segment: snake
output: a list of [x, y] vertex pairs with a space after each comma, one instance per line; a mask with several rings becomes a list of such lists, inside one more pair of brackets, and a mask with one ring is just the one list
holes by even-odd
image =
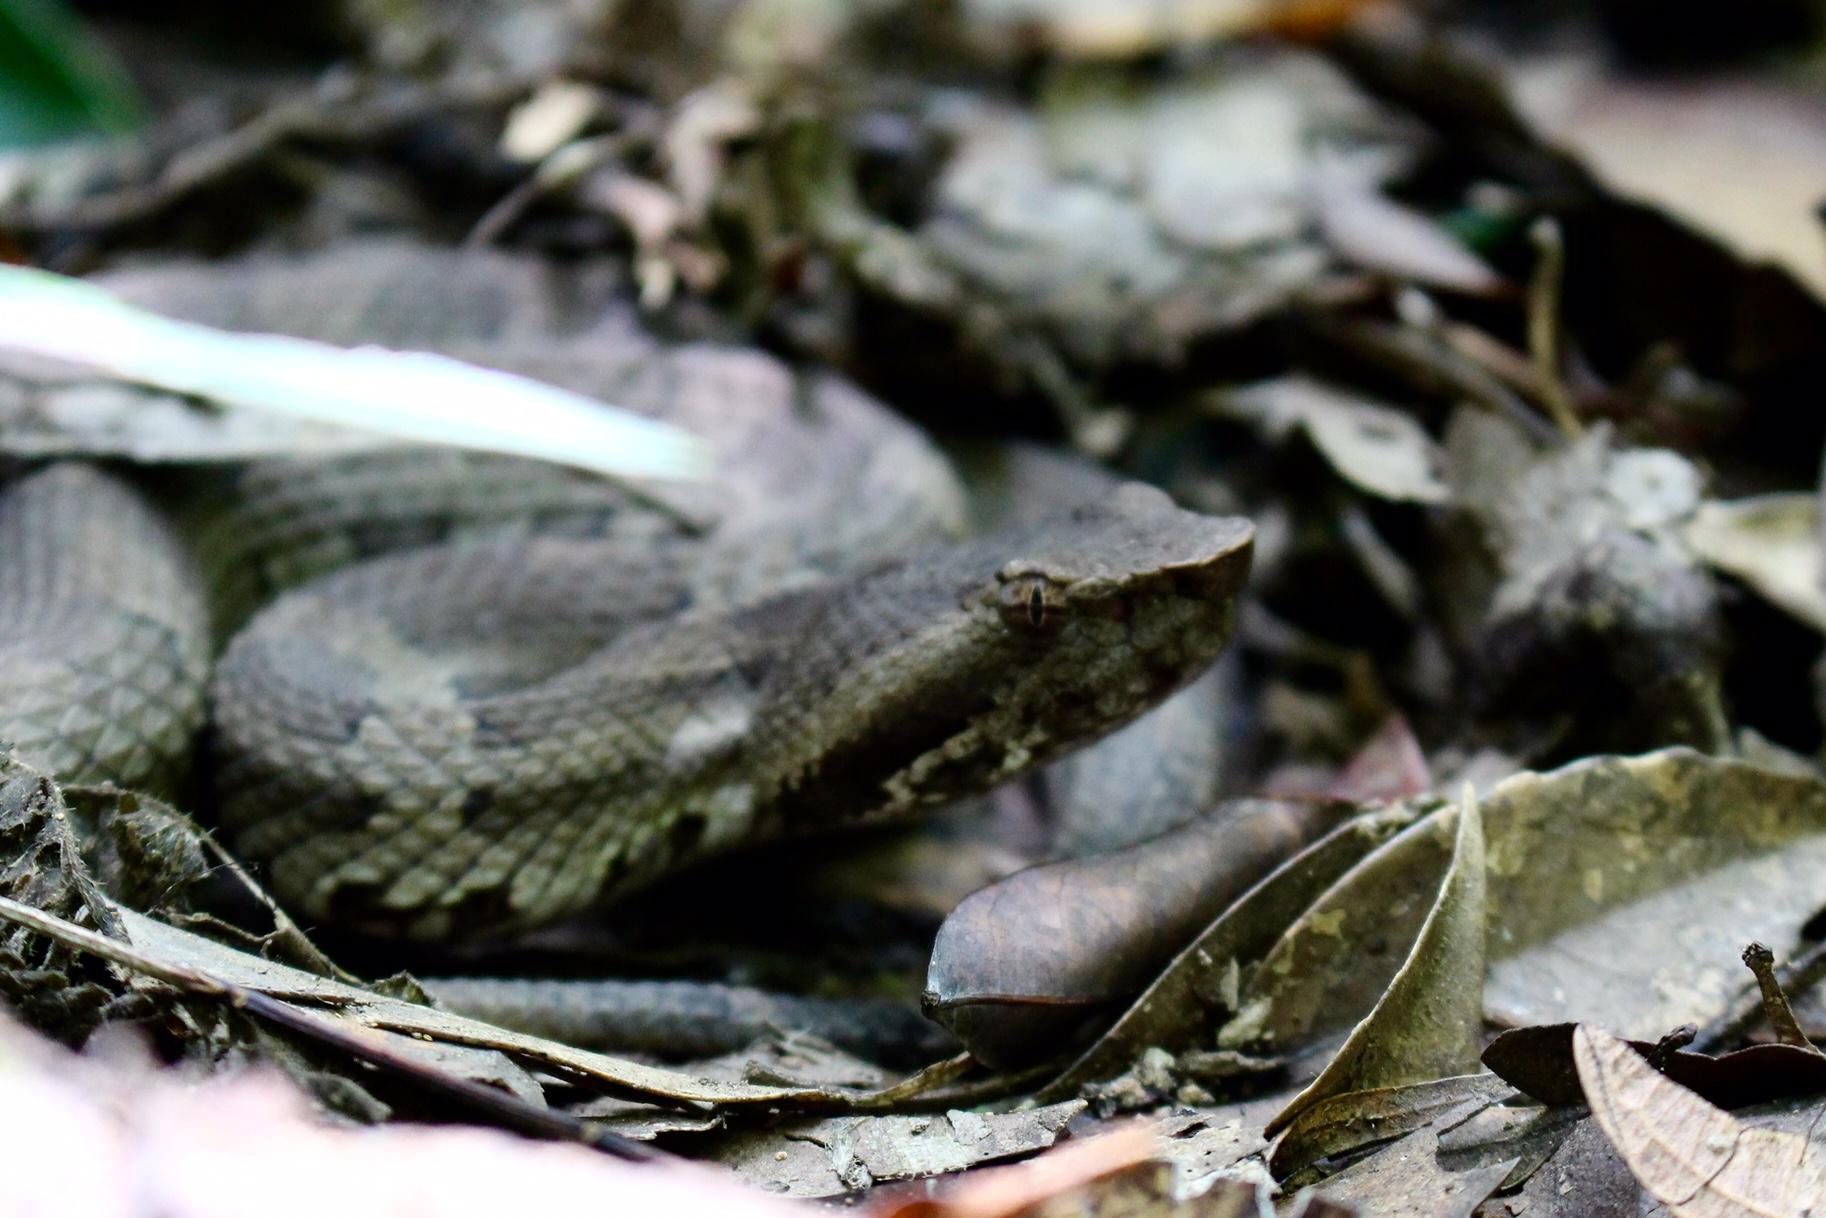
[[0, 740], [64, 780], [181, 791], [211, 810], [232, 848], [296, 915], [376, 934], [428, 940], [504, 935], [586, 911], [710, 856], [764, 841], [901, 818], [982, 792], [1108, 734], [1199, 676], [1224, 648], [1250, 561], [1249, 522], [1187, 511], [1140, 482], [993, 534], [965, 535], [958, 477], [923, 431], [846, 380], [719, 337], [659, 336], [639, 318], [614, 271], [495, 251], [456, 251], [395, 242], [350, 242], [321, 251], [127, 267], [97, 277], [119, 296], [165, 313], [231, 329], [437, 351], [558, 384], [687, 429], [708, 444], [715, 471], [699, 485], [635, 484], [517, 457], [390, 443], [147, 469], [127, 467], [57, 435], [96, 380], [12, 367], [0, 392], [0, 439], [28, 459], [0, 498]]

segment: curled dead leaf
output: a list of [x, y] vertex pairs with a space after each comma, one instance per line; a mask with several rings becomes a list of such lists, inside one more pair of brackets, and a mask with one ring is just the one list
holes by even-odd
[[1116, 1005], [1132, 997], [1207, 921], [1336, 818], [1327, 809], [1253, 801], [1226, 809], [1127, 850], [1030, 868], [969, 896], [942, 925], [932, 952], [925, 1002], [928, 1013], [951, 1028], [980, 1061], [1006, 1068], [1047, 1058], [1068, 1050], [1086, 1024], [1108, 1018]]
[[1481, 1043], [1485, 957], [1485, 909], [1486, 875], [1483, 822], [1475, 794], [1467, 786], [1460, 804], [1454, 853], [1434, 903], [1403, 964], [1372, 1011], [1357, 1026], [1318, 1077], [1267, 1124], [1269, 1136], [1287, 1127], [1302, 1110], [1328, 1097], [1466, 1074], [1474, 1067]]
[[1596, 1121], [1643, 1188], [1661, 1201], [1676, 1218], [1798, 1218], [1817, 1213], [1826, 1196], [1826, 1160], [1804, 1136], [1749, 1127], [1658, 1073], [1623, 1040], [1585, 1024], [1573, 1032], [1573, 1047], [1581, 1086]]
[[1236, 1010], [1238, 986], [1286, 928], [1344, 872], [1415, 819], [1417, 810], [1405, 804], [1363, 814], [1344, 824], [1281, 865], [1222, 913], [1165, 968], [1121, 1018], [1089, 1049], [1041, 1094], [1050, 1099], [1076, 1093], [1084, 1084], [1118, 1076], [1153, 1045], [1176, 1049], [1208, 1042], [1209, 1033], [1225, 1013]]

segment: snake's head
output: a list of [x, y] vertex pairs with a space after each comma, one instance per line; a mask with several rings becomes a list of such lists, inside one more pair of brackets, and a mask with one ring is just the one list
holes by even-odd
[[[1245, 519], [1212, 517], [1181, 509], [1156, 488], [1129, 483], [1101, 504], [885, 568], [844, 588], [832, 598], [817, 630], [818, 644], [776, 684], [776, 744], [789, 752], [816, 741], [782, 770], [790, 776], [776, 803], [782, 830], [859, 817], [890, 816], [982, 792], [1125, 724], [1197, 676], [1219, 655], [1230, 634], [1236, 600], [1249, 571], [1254, 529]], [[792, 714], [793, 705], [820, 707], [815, 716]]]
[[1083, 507], [1063, 518], [1026, 531], [1033, 551], [1008, 560], [975, 596], [996, 608], [1004, 624], [1015, 634], [1058, 635], [1077, 617], [1125, 622], [1185, 599], [1205, 607], [1231, 605], [1246, 579], [1252, 554], [1253, 526], [1244, 519], [1207, 517], [1179, 509], [1160, 491], [1144, 484], [1129, 483], [1118, 489], [1111, 504]]

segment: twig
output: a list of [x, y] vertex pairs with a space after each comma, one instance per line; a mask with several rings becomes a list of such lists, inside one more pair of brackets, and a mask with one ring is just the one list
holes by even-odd
[[367, 1063], [430, 1094], [454, 1102], [500, 1126], [528, 1136], [578, 1142], [623, 1159], [641, 1161], [662, 1157], [661, 1152], [563, 1113], [532, 1105], [497, 1088], [437, 1071], [372, 1043], [369, 1038], [344, 1028], [334, 1020], [234, 984], [197, 969], [161, 961], [124, 942], [107, 937], [11, 899], [0, 896], [0, 917], [38, 932], [69, 947], [104, 959], [119, 967], [157, 979], [189, 995], [223, 1002], [239, 1011]]
[[1562, 432], [1488, 369], [1454, 347], [1442, 333], [1363, 318], [1330, 317], [1308, 311], [1300, 315], [1306, 335], [1399, 378], [1409, 387], [1430, 397], [1460, 400], [1516, 423], [1529, 436], [1546, 446], [1563, 441]]
[[1773, 952], [1763, 944], [1753, 942], [1744, 949], [1742, 959], [1755, 976], [1761, 995], [1763, 1012], [1778, 1041], [1783, 1044], [1810, 1049], [1814, 1047], [1796, 1020], [1788, 1000], [1773, 971]]
[[1584, 430], [1563, 377], [1563, 341], [1561, 308], [1565, 261], [1564, 246], [1560, 228], [1552, 218], [1543, 216], [1530, 228], [1530, 237], [1537, 254], [1529, 285], [1527, 326], [1528, 344], [1541, 399], [1557, 426], [1569, 439], [1581, 436]]
[[[1762, 1002], [1743, 1001], [1707, 1025], [1693, 1045], [1698, 1051], [1715, 1052], [1720, 1048], [1741, 1041], [1748, 1031], [1765, 1012]], [[1814, 944], [1778, 972], [1783, 991], [1803, 992], [1826, 977], [1826, 941]]]
[[241, 125], [175, 151], [151, 178], [52, 206], [29, 201], [0, 206], [0, 220], [7, 228], [32, 234], [50, 231], [93, 233], [151, 219], [268, 156], [283, 145], [294, 142], [371, 144], [445, 113], [499, 108], [528, 91], [531, 82], [516, 77], [452, 79], [433, 86], [415, 85], [363, 94], [349, 81], [337, 80], [285, 97]]

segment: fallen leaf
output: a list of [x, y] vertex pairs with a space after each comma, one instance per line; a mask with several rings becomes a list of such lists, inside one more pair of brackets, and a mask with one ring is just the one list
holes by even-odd
[[1506, 1176], [1510, 1163], [1499, 1163], [1459, 1172], [1450, 1171], [1440, 1164], [1437, 1135], [1430, 1129], [1423, 1129], [1328, 1178], [1313, 1194], [1335, 1204], [1363, 1207], [1360, 1212], [1382, 1218], [1468, 1218]]
[[768, 1191], [802, 1198], [829, 1197], [868, 1189], [881, 1182], [908, 1180], [961, 1171], [978, 1164], [1023, 1157], [1051, 1146], [1063, 1135], [1065, 1125], [1085, 1108], [1083, 1101], [1069, 1101], [1044, 1107], [997, 1113], [960, 1111], [906, 1115], [854, 1116], [787, 1120], [760, 1131], [738, 1132], [715, 1146], [700, 1144], [701, 1152]]
[[1505, 1101], [1470, 1111], [1463, 1107], [1442, 1114], [1434, 1124], [1439, 1133], [1442, 1163], [1456, 1170], [1502, 1162], [1513, 1163], [1498, 1190], [1512, 1190], [1523, 1183], [1553, 1157], [1578, 1126], [1588, 1119], [1582, 1107], [1550, 1107], [1523, 1103], [1511, 1092]]
[[1454, 852], [1435, 901], [1404, 962], [1371, 1012], [1360, 1022], [1316, 1079], [1267, 1124], [1269, 1137], [1286, 1127], [1304, 1108], [1329, 1097], [1467, 1074], [1475, 1068], [1482, 1039], [1486, 876], [1483, 822], [1476, 796], [1467, 788], [1460, 803]]
[[1778, 266], [1826, 300], [1826, 232], [1820, 225], [1816, 207], [1826, 194], [1826, 108], [1815, 93], [1743, 77], [1721, 76], [1652, 79], [1586, 70], [1576, 65], [1544, 63], [1520, 75], [1514, 98], [1546, 140], [1579, 159], [1607, 188], [1622, 197], [1649, 204], [1724, 244], [1745, 261]]
[[1361, 267], [1411, 282], [1472, 295], [1497, 295], [1507, 289], [1507, 283], [1489, 265], [1428, 216], [1403, 205], [1349, 176], [1320, 172], [1316, 188], [1317, 217], [1322, 235], [1340, 256]]
[[1342, 801], [1362, 803], [1400, 800], [1421, 796], [1433, 789], [1433, 780], [1425, 757], [1406, 719], [1398, 713], [1392, 713], [1360, 747], [1327, 788], [1326, 797]]
[[[1489, 968], [1484, 997], [1486, 1013], [1512, 1026], [1598, 1019], [1633, 1036], [1649, 1039], [1685, 1022], [1703, 1025], [1735, 1001], [1738, 953], [1748, 940], [1787, 945], [1819, 905], [1817, 877], [1826, 865], [1826, 784], [1814, 777], [1676, 749], [1631, 758], [1593, 757], [1548, 774], [1520, 774], [1496, 786], [1482, 804], [1487, 843]], [[1443, 808], [1364, 857], [1290, 927], [1244, 983], [1238, 1017], [1219, 1034], [1222, 1047], [1279, 1053], [1347, 1026], [1372, 1007], [1398, 969], [1428, 907], [1416, 894], [1445, 868], [1457, 812]]]
[[1466, 1116], [1513, 1093], [1510, 1083], [1490, 1073], [1478, 1073], [1335, 1094], [1304, 1105], [1281, 1131], [1270, 1159], [1270, 1168], [1277, 1179], [1285, 1179], [1319, 1160], [1397, 1138], [1429, 1126], [1449, 1125], [1447, 1118], [1456, 1113]]
[[1815, 1213], [1826, 1196], [1826, 1158], [1803, 1136], [1748, 1127], [1656, 1072], [1626, 1042], [1591, 1026], [1580, 1026], [1573, 1035], [1579, 1079], [1595, 1120], [1643, 1188], [1663, 1203], [1676, 1218], [1736, 1218], [1751, 1215], [1803, 1217]]
[[1202, 1045], [1224, 1012], [1236, 1009], [1240, 981], [1306, 907], [1358, 861], [1414, 821], [1416, 811], [1404, 805], [1360, 815], [1288, 860], [1222, 913], [1162, 971], [1160, 975], [1105, 1034], [1041, 1094], [1047, 1098], [1063, 1098], [1087, 1084], [1120, 1075], [1151, 1046], [1175, 1049]]
[[[1716, 1056], [1682, 1049], [1657, 1053], [1657, 1045], [1633, 1039], [1627, 1043], [1668, 1078], [1721, 1108], [1733, 1109], [1790, 1097], [1826, 1093], [1826, 1056], [1794, 1045], [1760, 1044]], [[1549, 1105], [1582, 1103], [1583, 1091], [1577, 1076], [1573, 1052], [1573, 1030], [1580, 1025], [1567, 1023], [1509, 1030], [1492, 1041], [1483, 1054], [1484, 1064], [1525, 1094]]]
[[[1269, 55], [1224, 55], [1219, 63], [1146, 88], [1124, 72], [1083, 67], [1051, 74], [1036, 109], [977, 102], [953, 119], [954, 152], [934, 183], [929, 218], [913, 233], [914, 250], [968, 291], [969, 309], [1041, 338], [1072, 366], [1097, 369], [1131, 358], [1176, 365], [1199, 340], [1234, 331], [1280, 308], [1325, 268], [1328, 255], [1310, 232], [1307, 182], [1320, 132], [1350, 130], [1350, 145], [1331, 144], [1342, 173], [1377, 182], [1406, 160], [1413, 140], [1320, 55], [1285, 45]], [[877, 276], [883, 286], [926, 282], [928, 275]], [[1007, 346], [1007, 336], [990, 334], [984, 346]]]
[[1228, 391], [1215, 401], [1224, 412], [1252, 417], [1272, 436], [1296, 428], [1301, 429], [1336, 471], [1353, 485], [1379, 498], [1416, 503], [1443, 503], [1450, 495], [1441, 473], [1444, 452], [1412, 416], [1380, 401], [1297, 373]]
[[1643, 1204], [1640, 1188], [1626, 1165], [1615, 1152], [1596, 1123], [1588, 1117], [1577, 1122], [1542, 1163], [1520, 1181], [1520, 1190], [1486, 1212], [1497, 1218], [1590, 1218], [1594, 1215], [1638, 1215]]
[[1206, 816], [1140, 845], [1106, 854], [1031, 867], [970, 895], [942, 923], [932, 950], [924, 1001], [927, 1014], [952, 1029], [979, 1060], [999, 1068], [1028, 1064], [1067, 1052], [1091, 1025], [1137, 994], [1201, 927], [1336, 819], [1329, 809], [1263, 800], [1225, 804]]
[[1065, 1145], [1022, 1164], [974, 1173], [957, 1181], [936, 1198], [904, 1198], [890, 1193], [869, 1210], [875, 1218], [1010, 1218], [1049, 1198], [1072, 1192], [1093, 1181], [1146, 1162], [1157, 1147], [1158, 1137], [1146, 1124], [1136, 1123], [1098, 1137]]
[[1820, 508], [1817, 495], [1796, 493], [1767, 495], [1736, 501], [1706, 501], [1686, 524], [1684, 534], [1687, 543], [1712, 567], [1737, 577], [1774, 604], [1816, 629], [1826, 630], [1826, 565], [1822, 564]]
[[1563, 445], [1539, 445], [1509, 420], [1466, 408], [1455, 413], [1447, 429], [1445, 474], [1456, 510], [1442, 535], [1457, 567], [1449, 578], [1461, 591], [1445, 603], [1445, 624], [1463, 650], [1478, 656], [1480, 701], [1505, 704], [1509, 715], [1548, 715], [1575, 720], [1574, 732], [1593, 751], [1631, 751], [1678, 742], [1720, 752], [1729, 738], [1722, 694], [1726, 628], [1715, 582], [1683, 541], [1680, 527], [1700, 503], [1703, 477], [1693, 462], [1672, 451], [1618, 446], [1605, 425]]

